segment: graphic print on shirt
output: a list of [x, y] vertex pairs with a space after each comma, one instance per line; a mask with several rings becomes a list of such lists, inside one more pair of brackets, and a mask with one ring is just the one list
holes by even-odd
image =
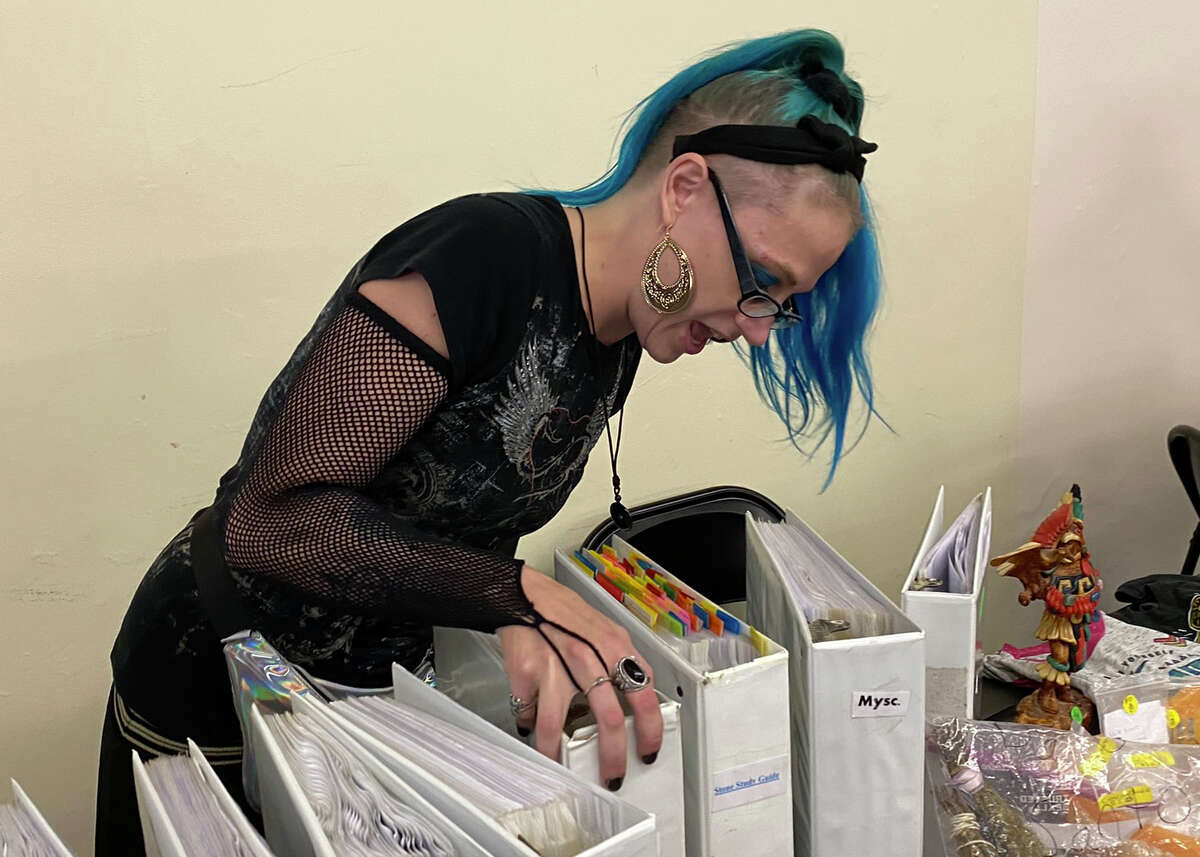
[[[590, 335], [566, 315], [570, 309], [538, 298], [532, 305], [526, 333], [509, 365], [497, 376], [469, 385], [434, 415], [376, 480], [373, 491], [398, 517], [437, 533], [449, 532], [480, 547], [493, 548], [495, 533], [532, 532], [554, 516], [580, 479], [590, 451], [604, 430], [605, 404], [596, 393], [603, 388], [610, 412], [620, 406], [620, 392], [633, 370], [641, 348], [633, 338], [613, 352], [597, 386], [585, 336]], [[454, 458], [444, 454], [449, 448], [456, 451]]]
[[[506, 382], [506, 390], [497, 403], [492, 418], [500, 431], [506, 458], [516, 469], [521, 486], [520, 500], [525, 502], [541, 500], [577, 484], [590, 452], [603, 429], [605, 414], [604, 401], [595, 400], [590, 411], [574, 410], [561, 398], [562, 384], [553, 384], [552, 378], [571, 378], [570, 390], [595, 382], [572, 372], [568, 359], [572, 349], [562, 347], [565, 339], [561, 334], [561, 312], [553, 312], [549, 329], [544, 334], [534, 333], [523, 342]], [[611, 413], [624, 372], [623, 352], [611, 387], [604, 394]]]

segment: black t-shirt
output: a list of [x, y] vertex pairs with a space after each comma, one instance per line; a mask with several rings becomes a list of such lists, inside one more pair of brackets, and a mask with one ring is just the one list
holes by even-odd
[[[261, 632], [286, 656], [324, 678], [356, 685], [388, 684], [392, 660], [412, 666], [429, 645], [432, 623], [492, 630], [527, 613], [528, 604], [514, 587], [520, 564], [511, 558], [518, 538], [544, 525], [564, 505], [604, 427], [605, 399], [611, 414], [623, 407], [642, 350], [634, 335], [606, 348], [593, 340], [584, 314], [570, 229], [563, 208], [550, 196], [498, 193], [462, 197], [427, 211], [387, 234], [356, 264], [262, 399], [237, 464], [222, 478], [214, 505], [227, 528], [221, 549], [238, 590]], [[179, 668], [181, 658], [212, 674], [211, 633], [196, 597], [188, 526], [161, 554], [140, 586], [113, 651], [117, 690], [144, 716], [155, 721], [153, 693], [137, 694], [138, 676]], [[357, 293], [361, 283], [419, 271], [431, 287], [450, 357], [443, 359]]]

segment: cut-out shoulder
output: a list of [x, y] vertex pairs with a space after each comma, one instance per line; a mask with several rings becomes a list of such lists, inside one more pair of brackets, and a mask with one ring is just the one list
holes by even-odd
[[448, 347], [431, 289], [422, 274], [413, 272], [394, 279], [377, 279], [363, 283], [359, 288], [359, 293], [385, 312], [444, 358], [450, 357]]

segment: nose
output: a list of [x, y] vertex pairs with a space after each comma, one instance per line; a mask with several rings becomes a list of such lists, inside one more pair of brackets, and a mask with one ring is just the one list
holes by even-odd
[[773, 318], [751, 318], [738, 312], [736, 320], [737, 327], [748, 344], [758, 347], [763, 345], [767, 342], [774, 320]]

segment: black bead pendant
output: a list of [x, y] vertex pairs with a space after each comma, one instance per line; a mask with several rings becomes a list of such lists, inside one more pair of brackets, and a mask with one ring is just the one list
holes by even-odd
[[610, 516], [619, 529], [629, 529], [633, 523], [633, 519], [631, 514], [625, 506], [620, 501], [614, 501], [610, 506]]

